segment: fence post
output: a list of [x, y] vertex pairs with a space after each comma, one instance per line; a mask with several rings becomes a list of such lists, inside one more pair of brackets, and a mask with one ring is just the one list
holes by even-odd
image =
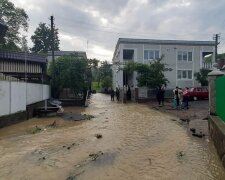
[[224, 75], [224, 72], [223, 72], [218, 69], [214, 69], [213, 71], [208, 74], [208, 80], [209, 84], [208, 82], [209, 90], [209, 112], [211, 115], [215, 115], [216, 113], [216, 79], [219, 77]]

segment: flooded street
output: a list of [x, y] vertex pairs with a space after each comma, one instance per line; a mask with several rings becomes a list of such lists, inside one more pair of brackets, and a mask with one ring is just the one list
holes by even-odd
[[[182, 179], [212, 179], [219, 180], [225, 179], [225, 172], [213, 146], [212, 142], [206, 137], [202, 139], [190, 136], [185, 125], [178, 121], [171, 121], [176, 118], [156, 111], [143, 104], [134, 104], [136, 103], [124, 104], [110, 101], [110, 97], [101, 94], [97, 94], [92, 97], [90, 106], [87, 108], [81, 108], [73, 107], [64, 109], [68, 112], [87, 114], [94, 115], [94, 119], [76, 122], [64, 121], [61, 117], [35, 118], [31, 120], [5, 128], [0, 129], [0, 179], [6, 180], [17, 179], [25, 180], [36, 179], [40, 180], [61, 179], [103, 180], [110, 179], [127, 179], [131, 180], [142, 179]], [[29, 130], [37, 125], [45, 130], [35, 134], [29, 133]], [[55, 120], [59, 126], [54, 128], [47, 128], [46, 126]], [[96, 138], [96, 134], [101, 134], [103, 138]]]

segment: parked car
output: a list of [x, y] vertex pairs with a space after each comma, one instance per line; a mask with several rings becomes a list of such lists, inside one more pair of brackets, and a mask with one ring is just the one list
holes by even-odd
[[208, 99], [209, 96], [208, 87], [194, 87], [190, 88], [188, 92], [185, 93], [190, 97], [191, 100], [195, 100], [195, 101], [199, 99]]

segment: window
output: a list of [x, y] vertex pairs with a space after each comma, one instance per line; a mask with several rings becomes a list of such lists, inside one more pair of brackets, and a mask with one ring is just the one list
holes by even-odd
[[177, 70], [177, 79], [181, 79], [182, 81], [182, 79], [185, 80], [192, 80], [192, 70]]
[[192, 52], [188, 52], [188, 61], [192, 61]]
[[178, 56], [177, 59], [179, 60], [177, 61], [182, 61], [182, 52], [180, 51], [178, 51], [178, 55], [177, 53]]
[[130, 49], [124, 49], [123, 52], [123, 59], [126, 60], [133, 60], [134, 58], [134, 50]]
[[144, 60], [150, 60], [159, 59], [159, 50], [144, 50]]
[[178, 51], [177, 54], [177, 60], [180, 61], [192, 61], [192, 52], [184, 51]]

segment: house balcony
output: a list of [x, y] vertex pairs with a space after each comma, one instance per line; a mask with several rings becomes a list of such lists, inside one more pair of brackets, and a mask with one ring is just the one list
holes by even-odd
[[202, 66], [201, 68], [206, 69], [212, 69], [212, 64], [213, 66], [212, 62], [204, 62], [203, 61]]

